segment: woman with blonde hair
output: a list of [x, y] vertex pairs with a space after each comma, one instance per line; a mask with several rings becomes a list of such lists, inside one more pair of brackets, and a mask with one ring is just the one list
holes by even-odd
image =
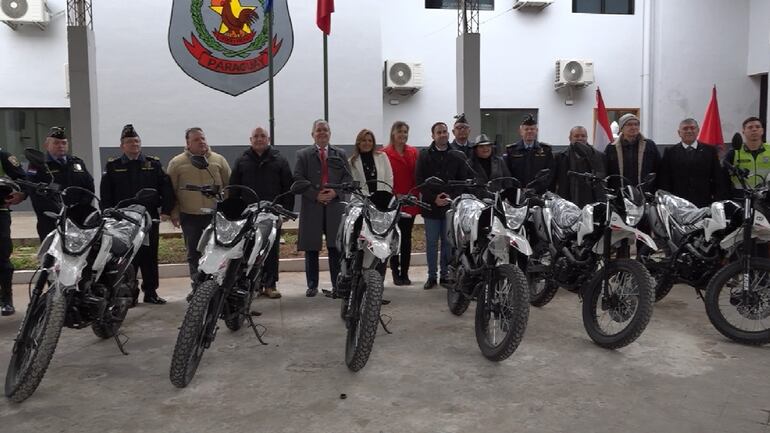
[[370, 194], [378, 190], [391, 192], [391, 187], [393, 183], [393, 175], [390, 163], [388, 157], [376, 148], [376, 143], [374, 135], [372, 131], [367, 129], [362, 129], [357, 135], [352, 155], [349, 159], [352, 171], [353, 180], [361, 183], [363, 192]]
[[[408, 123], [401, 121], [395, 121], [391, 127], [389, 144], [383, 151], [390, 161], [393, 173], [393, 193], [399, 195], [408, 193], [416, 186], [416, 164], [418, 156], [418, 150], [407, 144], [409, 129]], [[394, 285], [412, 285], [408, 273], [410, 264], [412, 231], [414, 219], [419, 213], [419, 208], [412, 206], [402, 207], [402, 215], [398, 223], [401, 234], [401, 241], [399, 255], [391, 257], [390, 262]]]

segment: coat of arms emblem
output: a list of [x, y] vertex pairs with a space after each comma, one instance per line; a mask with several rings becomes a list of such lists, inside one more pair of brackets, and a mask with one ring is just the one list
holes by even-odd
[[[258, 86], [268, 80], [268, 53], [269, 43], [273, 48], [274, 74], [278, 73], [287, 62], [293, 49], [293, 30], [286, 0], [174, 0], [172, 8], [168, 39], [171, 53], [175, 61], [187, 75], [207, 86], [234, 96]], [[269, 35], [268, 10], [273, 12], [273, 36]]]

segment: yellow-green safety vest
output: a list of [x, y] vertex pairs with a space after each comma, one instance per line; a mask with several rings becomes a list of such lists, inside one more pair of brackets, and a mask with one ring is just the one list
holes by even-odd
[[[770, 143], [763, 143], [763, 151], [754, 157], [751, 152], [747, 151], [745, 147], [735, 152], [733, 158], [732, 165], [738, 168], [747, 169], [750, 174], [746, 181], [749, 186], [754, 187], [764, 182], [768, 175], [770, 175]], [[741, 184], [736, 176], [731, 176], [732, 183], [737, 188], [742, 188]]]

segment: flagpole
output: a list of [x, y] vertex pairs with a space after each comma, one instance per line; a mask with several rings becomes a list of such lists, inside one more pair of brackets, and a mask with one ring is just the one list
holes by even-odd
[[268, 18], [268, 32], [269, 36], [268, 47], [268, 62], [269, 84], [269, 132], [272, 144], [276, 144], [275, 137], [274, 101], [274, 83], [273, 78], [274, 74], [273, 63], [274, 56], [273, 49], [273, 14], [272, 5], [271, 3]]
[[324, 119], [328, 122], [329, 118], [328, 89], [328, 36], [324, 31], [323, 38], [323, 58], [324, 80]]

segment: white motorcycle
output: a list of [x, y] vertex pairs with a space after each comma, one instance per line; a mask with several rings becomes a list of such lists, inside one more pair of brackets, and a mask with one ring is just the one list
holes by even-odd
[[[212, 223], [205, 229], [197, 248], [203, 253], [198, 266], [197, 284], [180, 328], [171, 361], [170, 378], [173, 385], [180, 388], [186, 387], [194, 377], [205, 350], [209, 348], [216, 337], [218, 320], [222, 317], [227, 328], [233, 331], [239, 330], [247, 321], [258, 339], [263, 344], [262, 336], [251, 316], [251, 302], [261, 287], [263, 265], [275, 242], [282, 223], [282, 218], [296, 219], [298, 215], [276, 203], [280, 198], [289, 194], [299, 194], [311, 186], [308, 181], [297, 181], [291, 186], [290, 190], [278, 196], [271, 202], [259, 201], [256, 193], [250, 188], [240, 185], [230, 185], [222, 190], [216, 185], [187, 185], [183, 188], [217, 199], [216, 209], [206, 209], [207, 213], [213, 214]], [[192, 163], [197, 168], [208, 171], [208, 163], [203, 156], [192, 156]]]
[[[53, 356], [63, 327], [81, 329], [90, 326], [97, 337], [114, 339], [122, 353], [127, 355], [119, 331], [138, 289], [132, 262], [141, 247], [149, 244], [149, 231], [153, 222], [149, 213], [141, 203], [150, 202], [158, 192], [144, 188], [132, 199], [121, 201], [116, 207], [102, 211], [91, 204], [99, 199], [91, 192], [80, 187], [69, 187], [60, 193], [62, 206], [58, 214], [50, 212], [45, 216], [57, 219], [56, 230], [51, 232], [42, 242], [38, 254], [41, 265], [37, 272], [38, 278], [30, 294], [30, 301], [12, 350], [5, 385], [5, 395], [13, 401], [20, 402], [32, 395], [41, 381]], [[18, 180], [29, 192], [49, 196], [58, 194], [59, 187], [54, 184], [39, 184]], [[27, 149], [26, 158], [45, 168], [43, 153]]]

